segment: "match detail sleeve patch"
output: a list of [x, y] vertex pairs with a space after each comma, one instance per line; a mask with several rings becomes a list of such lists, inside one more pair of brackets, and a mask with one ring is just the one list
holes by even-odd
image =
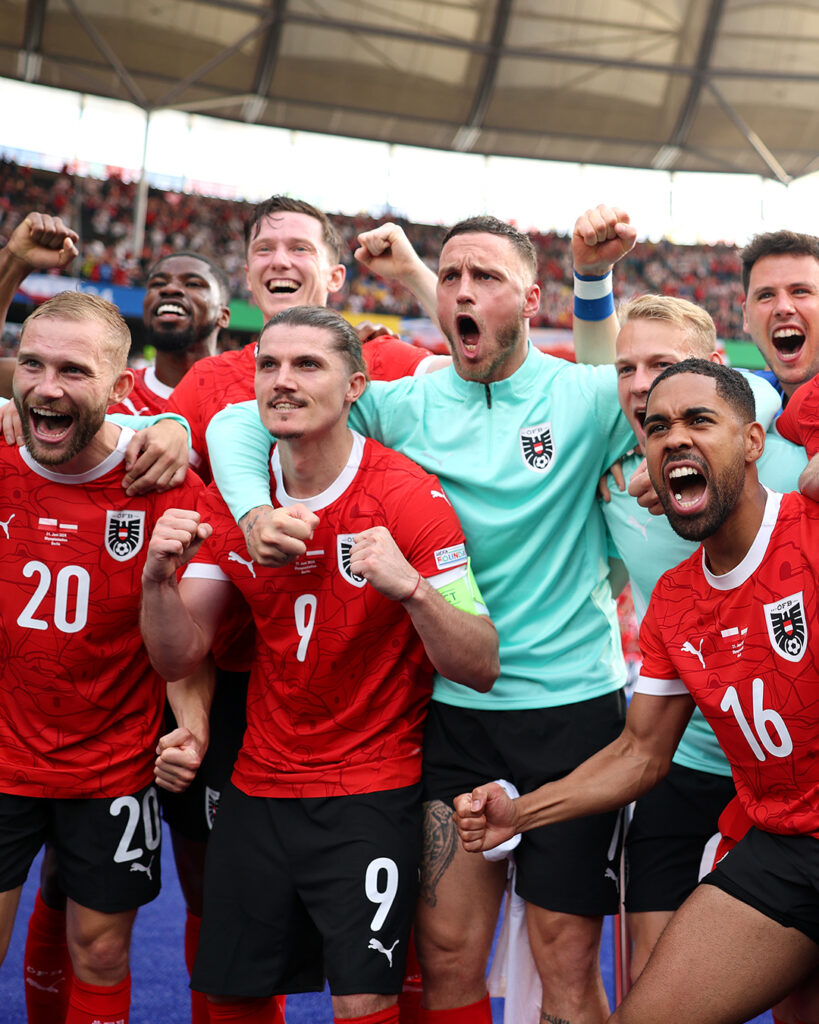
[[466, 552], [465, 544], [462, 543], [454, 546], [436, 550], [434, 554], [436, 565], [439, 570], [444, 571], [463, 565], [467, 564], [468, 560]]

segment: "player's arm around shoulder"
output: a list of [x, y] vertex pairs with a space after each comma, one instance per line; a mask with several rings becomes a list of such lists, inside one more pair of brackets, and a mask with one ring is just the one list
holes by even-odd
[[357, 534], [351, 553], [351, 571], [364, 578], [385, 596], [404, 605], [436, 671], [446, 678], [481, 692], [488, 692], [499, 673], [498, 636], [471, 570], [457, 517], [436, 478], [422, 474], [419, 485], [406, 492], [403, 503], [390, 528], [377, 526]]

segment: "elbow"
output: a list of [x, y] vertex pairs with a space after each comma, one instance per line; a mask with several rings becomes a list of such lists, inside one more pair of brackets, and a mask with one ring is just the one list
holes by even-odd
[[500, 673], [500, 663], [497, 650], [495, 650], [492, 656], [477, 674], [470, 686], [478, 692], [484, 693], [490, 691]]

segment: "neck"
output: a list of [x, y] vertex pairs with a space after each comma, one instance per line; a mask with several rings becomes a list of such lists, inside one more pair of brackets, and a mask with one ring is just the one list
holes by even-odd
[[353, 435], [344, 422], [340, 428], [325, 434], [319, 439], [307, 438], [287, 439], [277, 442], [285, 489], [290, 496], [296, 498], [314, 497], [326, 490], [338, 477], [346, 465], [352, 448]]
[[709, 568], [716, 575], [723, 575], [738, 566], [747, 554], [762, 524], [767, 497], [767, 493], [756, 477], [755, 472], [753, 481], [747, 481], [739, 501], [733, 512], [717, 531], [703, 542]]
[[47, 469], [57, 474], [78, 475], [92, 471], [104, 461], [115, 449], [119, 440], [121, 428], [112, 422], [106, 420], [100, 429], [86, 446], [80, 452], [67, 462], [56, 464], [42, 464]]
[[155, 366], [155, 372], [158, 380], [168, 387], [175, 388], [194, 363], [203, 358], [217, 354], [216, 334], [211, 334], [203, 340], [192, 345], [180, 352], [167, 352], [158, 349], [156, 353]]

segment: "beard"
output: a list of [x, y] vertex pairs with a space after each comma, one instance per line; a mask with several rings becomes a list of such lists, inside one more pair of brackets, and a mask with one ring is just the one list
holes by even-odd
[[107, 410], [107, 404], [79, 413], [71, 413], [73, 420], [73, 431], [64, 448], [54, 449], [42, 444], [33, 434], [30, 413], [31, 403], [23, 401], [15, 394], [14, 399], [21, 421], [24, 440], [27, 448], [35, 461], [45, 466], [59, 465], [70, 461], [88, 445], [103, 426]]
[[458, 343], [460, 339], [452, 336], [450, 332], [442, 328], [447, 339], [456, 371], [462, 379], [483, 383], [489, 383], [507, 376], [503, 371], [506, 363], [513, 357], [522, 340], [526, 339], [526, 326], [517, 319], [509, 321], [497, 329], [493, 351], [486, 354], [479, 363], [462, 362]]
[[190, 323], [185, 328], [168, 330], [158, 330], [150, 326], [145, 326], [145, 344], [153, 346], [156, 350], [168, 353], [180, 353], [197, 344], [209, 336], [217, 328], [217, 321], [214, 319], [197, 327]]
[[672, 505], [668, 488], [665, 484], [657, 492], [671, 526], [677, 534], [687, 540], [701, 542], [716, 533], [734, 511], [744, 486], [745, 478], [745, 465], [743, 460], [729, 467], [720, 477], [709, 483], [709, 498], [705, 507], [700, 513], [692, 517], [681, 515]]

